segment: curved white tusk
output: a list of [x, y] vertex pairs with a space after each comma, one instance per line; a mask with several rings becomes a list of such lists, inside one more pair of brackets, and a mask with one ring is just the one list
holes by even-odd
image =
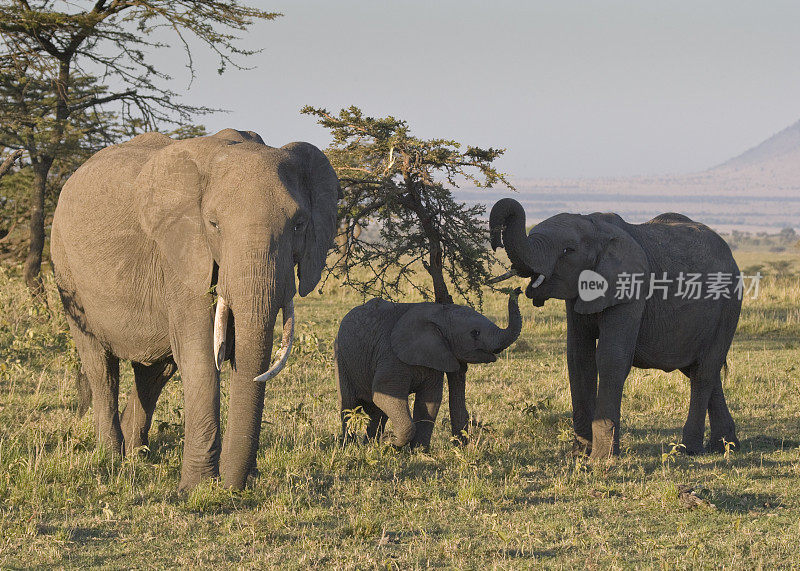
[[268, 371], [254, 378], [254, 382], [265, 382], [273, 378], [283, 369], [287, 362], [289, 357], [292, 345], [294, 333], [294, 315], [293, 300], [289, 300], [287, 306], [282, 309], [284, 323], [283, 324], [283, 333], [280, 350], [277, 356], [279, 360], [272, 365]]
[[488, 284], [492, 284], [497, 283], [518, 275], [517, 270], [513, 269], [504, 274], [491, 279], [486, 282]]
[[542, 284], [545, 279], [545, 275], [539, 275], [539, 276], [535, 281], [531, 283], [531, 287], [533, 288], [537, 288]]
[[229, 313], [229, 306], [222, 296], [218, 296], [216, 307], [214, 322], [214, 352], [216, 368], [220, 370], [226, 355], [226, 337]]

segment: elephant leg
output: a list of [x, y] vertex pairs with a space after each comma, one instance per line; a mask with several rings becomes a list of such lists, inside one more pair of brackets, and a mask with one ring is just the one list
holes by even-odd
[[736, 436], [735, 424], [727, 405], [719, 372], [715, 376], [713, 386], [709, 400], [708, 410], [710, 426], [710, 437], [708, 442], [705, 447], [706, 451], [712, 453], [723, 453], [725, 449], [723, 440], [733, 444], [733, 450], [736, 451], [740, 449], [740, 444]]
[[103, 348], [94, 336], [81, 330], [72, 320], [68, 319], [70, 329], [78, 351], [83, 372], [88, 380], [91, 388], [94, 422], [99, 442], [115, 453], [122, 454], [123, 450], [123, 439], [118, 410], [119, 382], [119, 359]]
[[394, 436], [392, 444], [397, 447], [401, 447], [411, 442], [414, 437], [415, 431], [415, 426], [412, 419], [408, 404], [408, 400], [407, 396], [403, 397], [395, 396], [379, 392], [373, 393], [373, 401], [388, 417], [392, 421]]
[[461, 363], [459, 370], [451, 373], [447, 373], [448, 387], [448, 395], [451, 425], [451, 432], [457, 444], [467, 444], [468, 440], [467, 433], [469, 420], [469, 416], [465, 401], [465, 394], [467, 363]]
[[384, 431], [388, 417], [383, 411], [372, 402], [360, 401], [361, 405], [370, 418], [366, 431], [367, 439], [380, 441]]
[[125, 446], [125, 453], [129, 454], [141, 447], [148, 445], [148, 435], [157, 401], [164, 386], [177, 369], [177, 365], [172, 359], [148, 366], [136, 362], [132, 363], [135, 380], [134, 385], [129, 394], [126, 405], [121, 415], [121, 425], [123, 433]]
[[713, 377], [698, 364], [689, 369], [690, 385], [690, 399], [688, 416], [683, 429], [682, 442], [685, 448], [685, 452], [690, 455], [702, 454], [704, 452], [703, 441], [705, 429], [705, 422], [707, 410], [709, 406], [711, 394], [714, 387]]
[[415, 427], [415, 434], [411, 442], [411, 447], [414, 448], [420, 446], [427, 450], [430, 446], [430, 442], [441, 402], [443, 394], [443, 380], [440, 374], [436, 378], [431, 380], [426, 383], [421, 390], [416, 393], [413, 412], [413, 419]]
[[599, 380], [596, 404], [592, 426], [592, 451], [590, 457], [592, 461], [606, 460], [619, 453], [621, 406], [623, 386], [632, 366], [641, 317], [642, 305], [635, 303], [630, 303], [619, 306], [614, 306], [603, 311], [599, 319], [599, 336], [596, 351], [596, 360]]
[[216, 368], [212, 335], [212, 305], [205, 296], [190, 302], [183, 301], [181, 316], [170, 316], [170, 340], [174, 358], [181, 374], [184, 396], [184, 439], [182, 469], [179, 490], [184, 491], [191, 489], [204, 479], [218, 477], [221, 447], [220, 430], [220, 397], [219, 374]]
[[573, 456], [589, 455], [592, 451], [592, 424], [596, 404], [597, 386], [596, 337], [596, 326], [592, 317], [576, 314], [568, 302], [567, 313], [568, 317], [567, 340], [567, 358], [571, 397], [572, 401], [574, 437], [572, 451]]
[[338, 340], [334, 344], [335, 358], [335, 376], [336, 380], [343, 441], [348, 442], [352, 439], [349, 433], [347, 419], [351, 411], [360, 406], [366, 410], [366, 406], [356, 398], [355, 392], [352, 381], [344, 365], [339, 358]]

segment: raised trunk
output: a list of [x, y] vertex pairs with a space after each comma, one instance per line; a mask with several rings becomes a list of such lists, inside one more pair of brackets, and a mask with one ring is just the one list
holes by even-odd
[[525, 213], [521, 204], [516, 200], [509, 198], [504, 198], [495, 203], [490, 213], [490, 226], [491, 246], [495, 250], [499, 247], [504, 247], [514, 270], [522, 277], [530, 277], [535, 273], [534, 266], [534, 254], [525, 231]]
[[521, 290], [517, 287], [509, 297], [508, 304], [508, 324], [505, 329], [499, 328], [494, 352], [499, 353], [506, 349], [517, 340], [521, 331], [522, 323], [521, 315], [518, 304], [518, 300]]

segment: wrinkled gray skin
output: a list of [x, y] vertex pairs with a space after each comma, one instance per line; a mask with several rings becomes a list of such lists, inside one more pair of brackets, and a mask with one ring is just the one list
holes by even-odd
[[[130, 453], [146, 443], [154, 407], [165, 382], [179, 368], [185, 395], [185, 436], [180, 489], [189, 489], [203, 479], [221, 475], [225, 485], [241, 489], [255, 467], [265, 386], [252, 380], [268, 368], [272, 350], [272, 333], [278, 310], [284, 308], [297, 292], [306, 296], [317, 284], [334, 234], [339, 183], [326, 157], [309, 143], [291, 143], [279, 149], [266, 146], [257, 134], [227, 129], [213, 136], [177, 141], [157, 133], [143, 134], [126, 143], [101, 150], [80, 167], [64, 186], [54, 217], [51, 248], [56, 280], [94, 402], [94, 418], [99, 440], [115, 452]], [[220, 388], [212, 342], [214, 300], [209, 291], [214, 282], [231, 307], [228, 335], [233, 371], [230, 383], [230, 409], [224, 442], [220, 443]], [[119, 359], [131, 360], [136, 378], [123, 413], [118, 415]], [[298, 287], [293, 275], [297, 264]]]
[[[491, 209], [490, 220], [492, 248], [504, 247], [518, 275], [532, 278], [525, 294], [539, 307], [549, 298], [566, 299], [567, 319], [567, 351], [575, 437], [573, 452], [590, 453], [592, 460], [605, 459], [619, 452], [620, 411], [623, 385], [631, 367], [680, 370], [691, 379], [691, 392], [688, 417], [683, 430], [683, 443], [690, 454], [702, 453], [706, 411], [710, 420], [710, 438], [705, 450], [720, 451], [723, 447], [722, 438], [738, 446], [734, 423], [726, 404], [720, 376], [738, 321], [742, 300], [731, 290], [731, 299], [683, 299], [675, 295], [677, 285], [673, 282], [665, 301], [659, 291], [646, 301], [651, 271], [660, 279], [665, 271], [673, 281], [681, 273], [703, 273], [703, 282], [711, 272], [725, 272], [737, 277], [739, 272], [728, 245], [711, 229], [680, 214], [665, 213], [644, 224], [628, 224], [615, 214], [560, 214], [544, 220], [525, 235], [525, 215], [522, 206], [514, 199], [502, 199]], [[610, 280], [606, 295], [589, 302], [578, 298], [578, 275], [587, 268]], [[646, 274], [641, 300], [616, 300], [617, 278], [621, 272]], [[532, 287], [542, 275], [545, 280], [537, 287]]]
[[[343, 435], [347, 435], [345, 412], [361, 405], [370, 417], [367, 433], [368, 438], [379, 438], [388, 419], [392, 420], [394, 435], [393, 444], [428, 447], [443, 394], [443, 373], [457, 371], [467, 363], [488, 363], [496, 361], [496, 355], [516, 341], [521, 329], [521, 319], [517, 299], [522, 290], [517, 289], [510, 297], [508, 327], [501, 329], [484, 316], [468, 307], [430, 303], [393, 303], [377, 298], [353, 309], [343, 318], [335, 343], [336, 374], [343, 431]], [[454, 428], [467, 413], [462, 391], [456, 391], [456, 402], [451, 402], [451, 423]], [[409, 409], [408, 398], [411, 393], [416, 393], [413, 416]]]

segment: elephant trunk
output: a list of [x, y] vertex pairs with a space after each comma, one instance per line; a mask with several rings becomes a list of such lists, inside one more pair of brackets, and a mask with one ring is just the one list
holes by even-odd
[[[237, 489], [244, 488], [249, 474], [255, 470], [264, 404], [265, 383], [253, 381], [269, 369], [273, 346], [273, 331], [279, 309], [283, 308], [286, 323], [293, 323], [291, 305], [294, 289], [293, 284], [284, 290], [280, 276], [286, 274], [276, 267], [277, 257], [265, 252], [255, 257], [260, 261], [259, 268], [240, 270], [231, 268], [220, 280], [220, 291], [223, 300], [229, 302], [234, 321], [235, 351], [229, 385], [229, 403], [227, 421], [223, 437], [220, 472], [224, 485]], [[249, 277], [243, 285], [241, 279], [242, 275]]]
[[499, 353], [503, 351], [516, 341], [520, 334], [522, 325], [522, 320], [518, 302], [518, 297], [522, 292], [520, 288], [516, 288], [509, 296], [508, 305], [508, 326], [504, 329], [498, 327], [498, 336], [493, 353]]
[[272, 332], [277, 311], [270, 309], [265, 316], [243, 318], [234, 308], [235, 326], [235, 363], [230, 379], [229, 411], [223, 441], [221, 464], [220, 472], [225, 485], [232, 488], [241, 489], [245, 486], [248, 474], [255, 469], [264, 404], [265, 383], [253, 383], [253, 379], [267, 369], [272, 351]]
[[536, 289], [550, 276], [557, 257], [555, 246], [545, 234], [534, 231], [527, 237], [525, 233], [525, 215], [524, 210], [520, 203], [513, 199], [507, 198], [499, 200], [493, 207], [490, 216], [491, 244], [493, 248], [504, 247], [512, 264], [511, 271], [489, 281], [490, 285], [514, 276], [528, 277], [532, 279], [528, 290]]
[[529, 277], [533, 275], [534, 257], [527, 239], [525, 228], [526, 217], [522, 205], [516, 200], [509, 198], [504, 198], [495, 203], [491, 210], [489, 223], [492, 248], [504, 247], [512, 265], [512, 271], [523, 277]]

